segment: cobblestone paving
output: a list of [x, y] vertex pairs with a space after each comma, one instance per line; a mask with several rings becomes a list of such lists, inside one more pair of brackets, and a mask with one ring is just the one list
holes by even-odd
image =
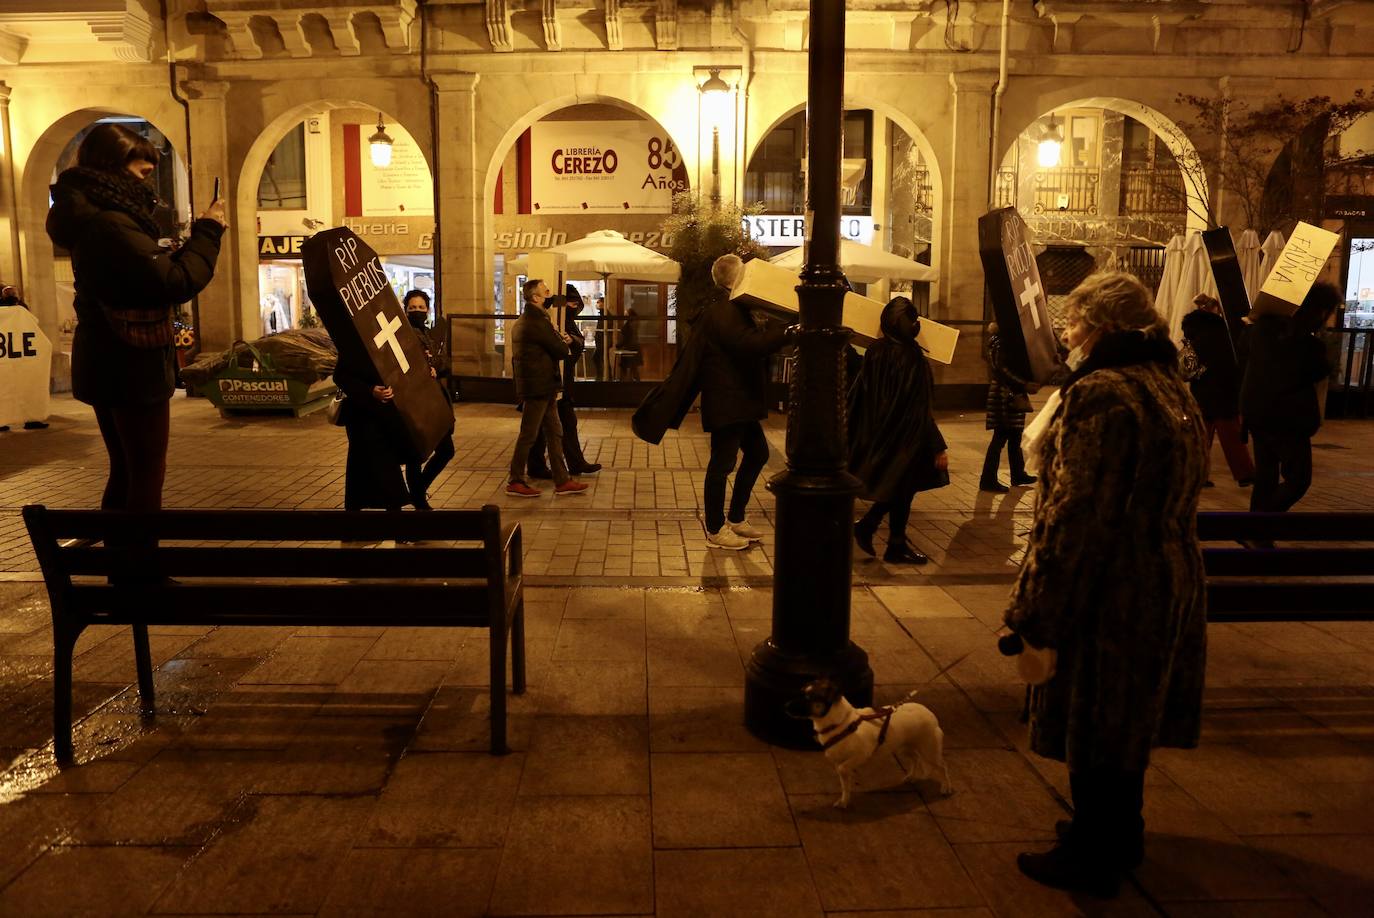
[[[698, 486], [707, 448], [693, 417], [659, 449], [632, 439], [626, 412], [587, 412], [583, 425], [591, 459], [607, 465], [587, 497], [508, 502], [501, 491], [516, 418], [507, 408], [463, 405], [458, 414], [458, 457], [434, 489], [438, 507], [497, 505], [526, 528], [529, 693], [512, 700], [512, 755], [486, 756], [485, 636], [474, 632], [387, 628], [152, 628], [157, 717], [139, 718], [128, 629], [96, 626], [82, 635], [75, 668], [78, 767], [58, 771], [50, 747], [51, 646], [46, 598], [16, 512], [25, 503], [91, 507], [104, 483], [104, 453], [87, 411], [63, 401], [51, 430], [0, 436], [0, 915], [219, 914], [607, 915], [952, 918], [1034, 915], [1369, 916], [1374, 894], [1374, 625], [1255, 624], [1211, 626], [1206, 717], [1201, 748], [1156, 754], [1147, 779], [1147, 859], [1114, 903], [1060, 894], [1023, 881], [1013, 865], [1016, 852], [1047, 846], [1069, 793], [1063, 767], [1028, 755], [1018, 715], [1023, 690], [991, 642], [1030, 519], [1031, 494], [980, 495], [975, 488], [985, 437], [980, 416], [942, 418], [951, 447], [953, 486], [918, 498], [912, 529], [934, 562], [920, 572], [856, 562], [852, 636], [871, 655], [880, 703], [917, 689], [944, 727], [955, 794], [947, 799], [879, 757], [862, 770], [852, 811], [835, 811], [836, 777], [820, 755], [765, 746], [740, 726], [744, 661], [771, 628], [772, 498], [760, 487], [750, 512], [769, 534], [761, 548], [719, 556], [702, 547]], [[177, 402], [167, 496], [172, 507], [338, 507], [342, 492], [343, 434], [318, 418], [221, 420], [199, 402]], [[1373, 424], [1336, 422], [1319, 435], [1312, 509], [1374, 508]], [[1206, 506], [1242, 508], [1247, 494], [1219, 476]], [[772, 425], [773, 471], [781, 467], [782, 427]]]

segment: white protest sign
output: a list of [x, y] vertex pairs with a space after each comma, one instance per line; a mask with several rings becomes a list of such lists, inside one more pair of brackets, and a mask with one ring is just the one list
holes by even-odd
[[1255, 312], [1280, 312], [1290, 314], [1301, 304], [1322, 270], [1339, 240], [1339, 235], [1304, 222], [1299, 222], [1263, 284], [1254, 305]]
[[31, 312], [20, 306], [0, 307], [0, 425], [21, 425], [25, 422], [45, 420], [49, 414], [49, 383], [52, 354], [51, 344]]

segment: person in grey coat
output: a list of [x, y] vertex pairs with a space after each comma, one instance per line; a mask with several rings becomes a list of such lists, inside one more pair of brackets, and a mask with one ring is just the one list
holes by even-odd
[[1176, 351], [1146, 289], [1131, 274], [1111, 273], [1090, 276], [1070, 295], [1066, 336], [1071, 372], [1041, 445], [1041, 494], [1005, 622], [1030, 647], [1054, 651], [1053, 675], [1029, 691], [1030, 746], [1035, 753], [1067, 763], [1074, 808], [1073, 821], [1059, 824], [1060, 843], [1048, 853], [1019, 855], [1018, 866], [1030, 878], [1055, 887], [1113, 896], [1124, 873], [1143, 859], [1143, 781], [1152, 746], [1194, 747], [1199, 739], [1205, 666], [1206, 618], [1202, 559], [1196, 529], [1197, 507], [1206, 470], [1202, 416], [1180, 373]]
[[585, 491], [588, 486], [570, 478], [562, 447], [563, 431], [555, 405], [562, 390], [562, 361], [569, 356], [569, 337], [555, 329], [544, 305], [550, 298], [549, 288], [541, 279], [530, 279], [523, 284], [524, 311], [511, 329], [508, 345], [512, 350], [512, 366], [517, 399], [523, 403], [521, 428], [514, 449], [506, 493], [512, 497], [537, 498], [542, 492], [526, 482], [526, 470], [530, 451], [542, 425], [549, 450], [549, 462], [555, 483], [555, 494], [577, 494]]

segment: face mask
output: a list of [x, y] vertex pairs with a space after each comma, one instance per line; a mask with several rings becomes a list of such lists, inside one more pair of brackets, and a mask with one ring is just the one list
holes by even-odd
[[412, 326], [419, 328], [425, 327], [428, 313], [415, 311], [407, 314], [410, 322]]
[[1066, 358], [1066, 363], [1071, 371], [1077, 370], [1083, 364], [1087, 358], [1088, 354], [1081, 344], [1070, 350]]

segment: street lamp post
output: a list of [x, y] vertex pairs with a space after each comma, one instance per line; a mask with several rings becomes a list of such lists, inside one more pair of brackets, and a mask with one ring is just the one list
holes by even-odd
[[720, 158], [720, 126], [723, 116], [722, 110], [729, 99], [731, 88], [729, 84], [719, 76], [719, 68], [712, 68], [709, 72], [709, 78], [698, 87], [703, 97], [702, 107], [706, 110], [712, 129], [712, 146], [711, 159], [712, 177], [711, 202], [714, 209], [718, 209], [721, 201]]
[[806, 262], [798, 289], [800, 326], [795, 338], [797, 357], [791, 381], [786, 447], [787, 469], [768, 482], [776, 497], [776, 544], [771, 637], [756, 647], [746, 668], [745, 717], [748, 728], [763, 739], [782, 745], [815, 748], [810, 721], [789, 718], [784, 709], [807, 682], [823, 675], [837, 682], [853, 705], [866, 706], [872, 701], [873, 677], [866, 653], [849, 638], [853, 505], [860, 483], [847, 472], [844, 348], [851, 333], [843, 324], [844, 275], [838, 265], [844, 68], [844, 5], [842, 0], [811, 0], [808, 69]]

